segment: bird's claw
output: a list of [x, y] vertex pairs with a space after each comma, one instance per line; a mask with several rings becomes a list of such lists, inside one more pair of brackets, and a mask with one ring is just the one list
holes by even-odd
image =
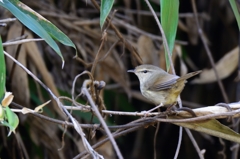
[[197, 116], [193, 110], [187, 107], [184, 107], [176, 109], [179, 111], [181, 110], [186, 111], [190, 114], [193, 116], [191, 117], [197, 117]]
[[140, 112], [145, 115], [143, 115], [144, 118], [148, 117], [150, 112], [148, 111], [142, 111]]
[[[232, 110], [232, 108], [226, 103], [219, 103], [214, 106], [220, 106], [226, 108], [230, 113]], [[232, 119], [232, 118], [230, 115], [227, 120], [229, 123]]]

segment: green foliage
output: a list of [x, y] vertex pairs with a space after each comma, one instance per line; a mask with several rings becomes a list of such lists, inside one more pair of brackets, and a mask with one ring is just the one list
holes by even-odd
[[0, 104], [4, 96], [5, 92], [5, 88], [6, 74], [5, 62], [3, 49], [1, 37], [0, 38]]
[[[176, 36], [177, 28], [178, 24], [179, 6], [179, 0], [161, 0], [161, 23], [166, 37], [170, 53], [171, 56], [174, 47], [174, 43]], [[167, 71], [169, 71], [170, 66], [170, 62], [167, 51], [166, 50], [166, 46], [164, 45], [165, 50], [165, 54], [166, 64]]]
[[19, 120], [17, 115], [7, 106], [6, 109], [6, 117], [7, 121], [3, 121], [3, 125], [8, 126], [10, 130], [9, 133], [8, 137], [11, 133], [11, 132], [15, 132], [15, 130], [17, 127], [19, 123]]
[[28, 7], [24, 4], [17, 0], [2, 0], [4, 1], [0, 1], [0, 5], [7, 9], [20, 21], [27, 27], [35, 33], [46, 41], [57, 53], [61, 58], [64, 63], [64, 60], [60, 50], [58, 46], [54, 40], [56, 40], [62, 43], [62, 44], [76, 48], [72, 41], [61, 31], [54, 25], [39, 14], [34, 11]]
[[240, 15], [236, 4], [235, 0], [229, 0], [231, 6], [233, 10], [235, 17], [236, 18], [239, 30], [240, 30]]
[[111, 10], [114, 2], [114, 0], [101, 0], [100, 16], [100, 24], [101, 30], [103, 26], [105, 21]]

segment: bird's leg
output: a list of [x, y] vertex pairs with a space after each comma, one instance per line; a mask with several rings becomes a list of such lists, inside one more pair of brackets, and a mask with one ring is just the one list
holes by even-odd
[[[226, 103], [219, 103], [214, 106], [220, 106], [226, 108], [230, 113], [232, 110], [232, 108]], [[229, 123], [232, 119], [232, 118], [230, 115], [227, 120]]]
[[[192, 117], [197, 117], [193, 110], [187, 107], [183, 107], [181, 108], [175, 109], [179, 111], [180, 110], [186, 111], [192, 115]], [[175, 102], [175, 103], [168, 107], [166, 111], [165, 110], [166, 115], [171, 114], [171, 110], [172, 110], [175, 105], [176, 107], [177, 102]]]
[[192, 115], [192, 117], [197, 117], [197, 116], [193, 110], [187, 107], [184, 107], [176, 109], [179, 111], [181, 110], [186, 111]]
[[170, 112], [175, 105], [176, 107], [177, 102], [174, 103], [167, 108], [166, 111], [166, 112]]
[[175, 105], [176, 107], [177, 102], [176, 102], [172, 104], [168, 107], [167, 107], [166, 111], [162, 112], [167, 116], [172, 114], [172, 111], [170, 110], [172, 110]]
[[163, 106], [163, 104], [161, 102], [160, 104], [153, 108], [147, 111], [148, 113], [152, 112], [157, 109]]
[[163, 104], [161, 102], [160, 104], [153, 108], [147, 111], [141, 111], [144, 113], [144, 117], [148, 116], [148, 114], [159, 108], [163, 106]]

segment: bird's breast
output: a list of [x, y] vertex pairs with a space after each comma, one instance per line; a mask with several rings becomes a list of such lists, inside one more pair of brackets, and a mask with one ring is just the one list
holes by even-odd
[[147, 90], [143, 91], [142, 90], [142, 95], [146, 98], [151, 102], [155, 104], [156, 105], [158, 105], [162, 103], [165, 104], [166, 99], [166, 95], [167, 95], [165, 92], [161, 91], [156, 92]]
[[185, 81], [181, 81], [173, 85], [172, 88], [159, 91], [152, 91], [147, 89], [143, 89], [146, 87], [141, 87], [141, 92], [144, 97], [148, 99], [148, 100], [156, 105], [158, 105], [162, 103], [164, 105], [171, 105], [177, 101], [177, 98], [182, 91], [183, 90]]

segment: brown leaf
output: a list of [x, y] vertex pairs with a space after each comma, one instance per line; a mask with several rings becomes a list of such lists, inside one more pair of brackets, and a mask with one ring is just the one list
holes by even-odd
[[156, 49], [154, 47], [152, 40], [148, 37], [144, 35], [141, 35], [138, 40], [137, 45], [137, 49], [139, 54], [142, 59], [144, 64], [155, 64], [155, 66], [158, 62], [157, 63], [157, 58]]
[[[28, 105], [29, 103], [30, 96], [29, 94], [28, 77], [26, 72], [16, 64], [14, 70], [12, 70], [13, 68], [13, 62], [11, 59], [7, 58], [6, 59], [7, 66], [7, 70], [10, 74], [11, 71], [14, 71], [11, 78], [11, 85], [12, 91], [15, 96], [15, 101], [23, 105]], [[20, 36], [22, 26], [18, 23], [20, 22], [15, 22], [10, 28], [7, 38], [9, 40], [15, 39], [16, 37]], [[26, 49], [25, 45], [22, 45], [18, 56], [17, 59], [19, 62], [25, 66], [27, 65], [27, 61], [26, 56], [27, 56]], [[11, 55], [16, 58], [15, 56], [17, 49], [18, 44], [13, 46], [10, 46], [6, 47], [6, 51]]]
[[6, 92], [3, 100], [2, 101], [1, 105], [5, 107], [9, 106], [12, 101], [14, 96], [13, 96], [11, 92]]
[[128, 78], [126, 69], [121, 60], [116, 60], [116, 58], [118, 57], [114, 56], [115, 58], [111, 57], [114, 55], [109, 55], [106, 59], [98, 64], [96, 72], [96, 80], [100, 81], [102, 80], [106, 82], [106, 83], [108, 82], [110, 78], [114, 80], [117, 83], [121, 85], [128, 95], [130, 95], [129, 88], [130, 90], [129, 86], [130, 86]]
[[[237, 67], [238, 63], [239, 55], [238, 56], [239, 48], [237, 47], [235, 48], [229, 52], [221, 59], [216, 63], [216, 69], [218, 73], [220, 79], [222, 79], [226, 78], [233, 73], [233, 72]], [[213, 69], [204, 69], [200, 75], [199, 78], [194, 79], [191, 83], [198, 84], [211, 83], [216, 81], [217, 80]]]
[[[41, 75], [41, 78], [42, 76], [44, 82], [47, 86], [57, 97], [60, 96], [56, 87], [53, 79], [51, 75], [47, 69], [47, 68], [39, 50], [36, 43], [35, 42], [31, 42], [26, 45], [27, 54], [30, 59], [33, 63], [33, 64], [37, 69]], [[60, 110], [56, 102], [53, 102], [54, 108], [56, 112], [63, 117], [65, 117], [61, 111]], [[33, 38], [32, 34], [28, 32], [28, 36], [29, 38]]]

